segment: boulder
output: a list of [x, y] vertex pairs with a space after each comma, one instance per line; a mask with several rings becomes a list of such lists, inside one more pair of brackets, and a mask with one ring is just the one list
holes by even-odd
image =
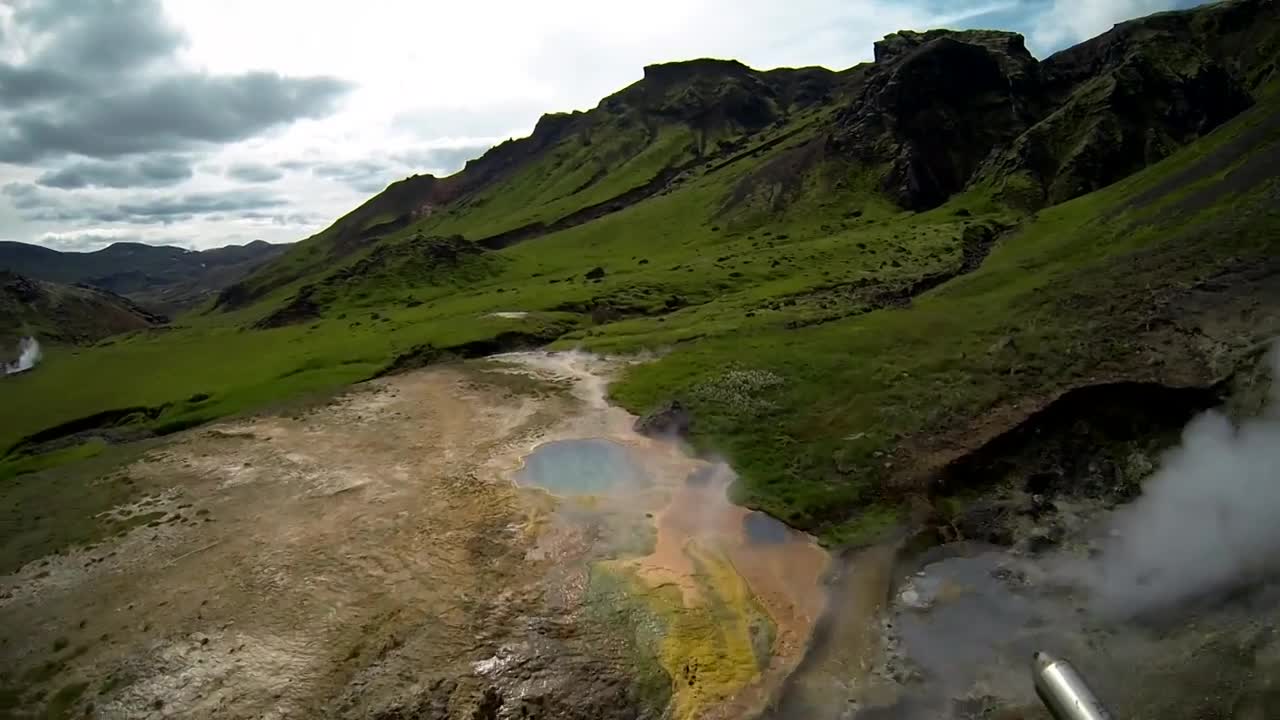
[[653, 411], [637, 419], [634, 426], [637, 433], [650, 437], [686, 436], [692, 424], [692, 416], [685, 406], [678, 400], [671, 400]]

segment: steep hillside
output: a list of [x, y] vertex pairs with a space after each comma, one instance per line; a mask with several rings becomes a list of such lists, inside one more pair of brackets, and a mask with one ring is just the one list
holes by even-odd
[[257, 241], [241, 246], [233, 245], [205, 251], [192, 251], [170, 246], [155, 246], [137, 243], [116, 243], [95, 252], [60, 252], [45, 247], [16, 242], [0, 241], [0, 270], [7, 270], [32, 278], [67, 284], [83, 283], [125, 296], [157, 312], [171, 314], [194, 307], [211, 295], [243, 277], [260, 265], [282, 254], [286, 247]]
[[353, 268], [374, 245], [393, 246], [422, 237], [462, 237], [489, 251], [578, 227], [666, 194], [705, 194], [715, 209], [690, 218], [744, 230], [802, 212], [848, 221], [831, 208], [848, 203], [848, 213], [880, 206], [919, 211], [937, 207], [967, 188], [976, 188], [1014, 209], [1034, 209], [1074, 198], [1149, 166], [1253, 105], [1280, 52], [1280, 10], [1265, 0], [1234, 1], [1136, 20], [1041, 62], [1032, 57], [1017, 34], [993, 31], [898, 32], [875, 45], [875, 62], [835, 73], [819, 68], [758, 72], [733, 61], [702, 60], [647, 67], [641, 81], [605, 99], [590, 112], [544, 116], [529, 138], [505, 142], [446, 179], [419, 175], [401, 181], [219, 296], [218, 308], [235, 311], [261, 302], [267, 315], [290, 303], [310, 302], [315, 285], [332, 285], [335, 274], [366, 306], [404, 295], [413, 284], [412, 271], [390, 284], [385, 273], [362, 285]]
[[228, 288], [219, 299], [220, 308], [238, 309], [288, 284], [317, 275], [379, 243], [394, 242], [413, 235], [408, 228], [435, 236], [461, 235], [491, 250], [605, 215], [666, 190], [686, 173], [752, 145], [766, 146], [783, 138], [779, 129], [801, 123], [829, 101], [838, 84], [838, 75], [822, 68], [760, 72], [733, 61], [699, 60], [646, 67], [643, 80], [605, 99], [593, 111], [544, 115], [528, 138], [501, 143], [451, 177], [413, 176], [397, 183], [245, 281]]
[[114, 334], [150, 327], [164, 323], [165, 318], [145, 310], [127, 298], [93, 287], [82, 285], [68, 285], [36, 280], [5, 271], [0, 271], [0, 348], [7, 354], [22, 336], [35, 336], [43, 342], [74, 344], [91, 343]]

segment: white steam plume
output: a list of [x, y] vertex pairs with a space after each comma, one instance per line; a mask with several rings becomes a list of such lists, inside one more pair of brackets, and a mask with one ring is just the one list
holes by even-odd
[[23, 337], [19, 344], [19, 356], [18, 361], [4, 365], [5, 374], [8, 375], [20, 373], [31, 369], [41, 360], [41, 350], [38, 341], [32, 337]]
[[1112, 533], [1087, 575], [1100, 610], [1127, 614], [1167, 607], [1280, 569], [1280, 341], [1269, 354], [1272, 383], [1265, 410], [1260, 416], [1236, 426], [1225, 415], [1211, 410], [1192, 420], [1184, 430], [1181, 446], [1164, 456], [1159, 471], [1145, 484], [1143, 496], [1116, 514]]

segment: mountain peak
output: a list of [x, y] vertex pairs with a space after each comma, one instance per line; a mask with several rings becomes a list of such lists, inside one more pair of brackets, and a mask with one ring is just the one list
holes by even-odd
[[937, 40], [945, 38], [968, 44], [981, 46], [989, 50], [1017, 57], [1025, 56], [1029, 60], [1031, 56], [1025, 45], [1025, 39], [1020, 33], [1005, 31], [981, 30], [960, 30], [937, 29], [921, 32], [906, 30], [890, 34], [874, 44], [874, 61], [879, 64], [892, 62], [921, 47]]
[[126, 241], [116, 241], [96, 252], [121, 254], [132, 253], [150, 253], [157, 254], [164, 253], [169, 254], [190, 252], [185, 249], [169, 245], [153, 245], [145, 243]]
[[692, 77], [712, 75], [719, 76], [748, 74], [752, 72], [751, 68], [738, 61], [709, 58], [687, 60], [648, 65], [644, 67], [644, 80], [663, 84], [684, 81]]

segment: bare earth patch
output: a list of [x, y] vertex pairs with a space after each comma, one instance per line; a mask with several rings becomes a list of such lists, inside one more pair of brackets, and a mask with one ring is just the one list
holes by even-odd
[[[329, 404], [293, 416], [271, 415], [229, 421], [179, 436], [121, 471], [159, 492], [108, 513], [131, 528], [106, 543], [43, 558], [0, 580], [0, 621], [8, 631], [0, 652], [7, 672], [1, 686], [16, 688], [22, 707], [39, 709], [51, 691], [84, 683], [75, 711], [105, 718], [488, 717], [490, 712], [556, 718], [727, 717], [761, 706], [798, 662], [820, 611], [826, 555], [810, 538], [785, 528], [767, 542], [750, 541], [745, 511], [724, 499], [728, 469], [687, 456], [676, 444], [639, 436], [632, 417], [604, 401], [611, 363], [585, 355], [526, 353], [482, 365], [435, 368], [388, 377], [358, 386]], [[653, 483], [589, 496], [561, 497], [514, 482], [528, 455], [543, 442], [601, 438], [626, 447]], [[618, 615], [591, 584], [600, 573], [629, 578], [635, 612]]]
[[373, 382], [324, 407], [297, 417], [260, 417], [196, 431], [129, 468], [131, 474], [162, 478], [171, 489], [136, 506], [115, 509], [120, 516], [154, 512], [157, 521], [137, 527], [114, 543], [57, 557], [0, 580], [0, 616], [9, 631], [3, 654], [9, 666], [33, 665], [49, 654], [48, 638], [62, 634], [88, 648], [62, 673], [102, 687], [114, 675], [133, 679], [102, 698], [95, 707], [102, 717], [194, 716], [249, 717], [302, 716], [344, 686], [365, 654], [396, 632], [399, 616], [438, 616], [442, 667], [469, 649], [467, 597], [522, 581], [522, 569], [515, 563], [485, 565], [485, 557], [502, 553], [474, 545], [478, 534], [500, 545], [524, 548], [529, 519], [512, 486], [489, 471], [494, 456], [540, 430], [535, 401], [545, 410], [561, 402], [554, 398], [533, 399], [475, 382], [456, 370], [433, 370]]

